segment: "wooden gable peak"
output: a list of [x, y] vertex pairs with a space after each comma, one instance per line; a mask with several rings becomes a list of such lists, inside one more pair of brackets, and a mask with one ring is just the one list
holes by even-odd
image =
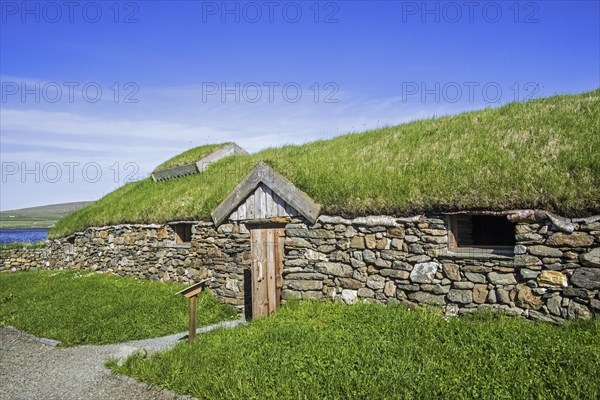
[[310, 222], [313, 223], [317, 220], [320, 210], [320, 206], [315, 202], [305, 193], [299, 189], [291, 182], [261, 160], [257, 165], [232, 191], [221, 204], [220, 204], [212, 211], [211, 216], [216, 226], [218, 226], [225, 222], [233, 212], [235, 212], [242, 203], [261, 186], [265, 186]]

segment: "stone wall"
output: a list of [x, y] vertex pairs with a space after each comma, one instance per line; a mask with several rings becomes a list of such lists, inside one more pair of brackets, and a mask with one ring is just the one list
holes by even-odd
[[588, 319], [600, 311], [600, 221], [578, 223], [571, 234], [562, 232], [548, 219], [516, 223], [516, 243], [513, 254], [495, 254], [481, 250], [448, 250], [447, 217], [439, 216], [404, 222], [389, 217], [349, 220], [332, 217], [321, 217], [315, 226], [309, 227], [299, 219], [286, 226], [286, 256], [283, 274], [282, 299], [340, 299], [347, 303], [366, 301], [381, 303], [403, 303], [409, 306], [425, 303], [443, 307], [448, 315], [464, 314], [479, 308], [490, 308], [531, 318], [556, 322], [565, 318], [577, 318]]
[[30, 270], [45, 269], [50, 267], [50, 262], [48, 261], [46, 249], [13, 249], [0, 251], [0, 271], [5, 271]]
[[125, 225], [90, 229], [61, 240], [51, 241], [46, 249], [29, 251], [25, 250], [0, 252], [0, 265], [2, 270], [27, 270], [34, 266], [41, 269], [82, 269], [152, 280], [172, 281], [189, 284], [212, 276], [215, 280], [209, 284], [211, 291], [221, 300], [234, 306], [240, 314], [244, 312], [244, 267], [249, 261], [250, 242], [248, 230], [241, 231], [239, 226], [228, 225], [215, 229], [213, 223], [193, 222], [192, 238], [190, 243], [176, 244], [175, 233], [170, 225]]
[[[286, 225], [285, 255], [283, 271], [282, 302], [291, 299], [331, 299], [348, 303], [367, 301], [385, 304], [400, 303], [410, 306], [429, 304], [442, 307], [448, 315], [464, 314], [480, 308], [488, 308], [530, 318], [558, 322], [567, 318], [588, 319], [600, 314], [600, 218], [583, 219], [566, 225], [546, 217], [528, 217], [515, 221], [516, 244], [510, 254], [481, 251], [450, 250], [448, 245], [447, 216], [400, 218], [388, 216], [359, 218], [352, 220], [322, 215], [314, 226], [297, 217]], [[84, 269], [154, 280], [173, 281], [189, 284], [208, 277], [215, 278], [209, 287], [219, 299], [234, 306], [242, 315], [251, 304], [249, 296], [250, 235], [243, 225], [226, 224], [216, 228], [209, 222], [193, 222], [191, 243], [177, 244], [171, 225], [127, 225], [88, 229], [71, 237], [51, 242], [46, 249], [0, 251], [0, 270], [57, 269]]]

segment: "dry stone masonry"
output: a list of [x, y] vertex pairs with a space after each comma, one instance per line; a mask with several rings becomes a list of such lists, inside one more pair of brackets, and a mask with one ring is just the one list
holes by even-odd
[[0, 251], [0, 271], [5, 271], [30, 270], [34, 271], [38, 269], [45, 269], [51, 267], [51, 265], [47, 257], [47, 251], [44, 249], [9, 249], [11, 250]]
[[[285, 253], [283, 264], [281, 297], [283, 302], [292, 299], [329, 299], [350, 304], [365, 301], [386, 304], [404, 304], [410, 307], [427, 304], [443, 308], [447, 315], [466, 314], [478, 309], [492, 309], [533, 319], [554, 322], [575, 318], [588, 319], [600, 314], [600, 217], [581, 219], [574, 223], [566, 223], [546, 215], [526, 214], [514, 217], [516, 245], [510, 254], [449, 249], [448, 216], [401, 218], [388, 216], [358, 218], [353, 220], [321, 215], [314, 225], [299, 217], [294, 217], [286, 224]], [[223, 301], [233, 305], [241, 315], [247, 310], [250, 282], [250, 234], [244, 225], [224, 224], [217, 228], [210, 222], [193, 222], [191, 241], [178, 245], [172, 225], [126, 225], [89, 229], [72, 237], [50, 242], [48, 248], [39, 250], [13, 250], [0, 253], [0, 268], [5, 271], [54, 268], [85, 269], [155, 280], [174, 281], [188, 284], [210, 276], [214, 277], [212, 292]]]
[[12, 271], [38, 269], [83, 269], [144, 279], [180, 282], [187, 285], [211, 276], [216, 279], [210, 284], [211, 291], [221, 300], [234, 306], [242, 315], [244, 311], [244, 272], [250, 247], [248, 230], [241, 231], [239, 226], [222, 226], [215, 230], [213, 223], [194, 222], [192, 228], [192, 237], [189, 243], [177, 244], [173, 225], [126, 225], [98, 228], [92, 228], [68, 238], [50, 242], [48, 248], [41, 250], [24, 250], [0, 252], [0, 267], [4, 270]]
[[345, 302], [372, 301], [380, 303], [403, 303], [409, 306], [425, 303], [443, 307], [448, 315], [469, 313], [479, 308], [490, 308], [535, 319], [557, 322], [561, 319], [576, 318], [589, 319], [600, 310], [600, 222], [580, 223], [577, 230], [570, 233], [560, 232], [550, 219], [517, 223], [515, 227], [517, 242], [511, 255], [476, 252], [451, 251], [448, 247], [448, 230], [445, 216], [424, 218], [420, 222], [384, 223], [367, 225], [337, 218], [322, 218], [311, 228], [297, 220], [287, 226], [287, 231], [283, 299], [338, 298]]

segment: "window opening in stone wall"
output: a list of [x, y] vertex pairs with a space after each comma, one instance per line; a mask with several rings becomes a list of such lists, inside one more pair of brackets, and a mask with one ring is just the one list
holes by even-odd
[[64, 247], [64, 251], [66, 255], [73, 255], [75, 251], [74, 248], [75, 240], [75, 236], [71, 236], [66, 239], [66, 244]]
[[450, 227], [449, 228], [450, 244], [450, 248], [512, 248], [515, 244], [515, 230], [514, 225], [505, 216], [479, 215], [453, 215], [449, 217]]
[[188, 223], [181, 223], [172, 225], [172, 229], [174, 230], [175, 234], [176, 244], [182, 244], [191, 242], [192, 234], [192, 224]]

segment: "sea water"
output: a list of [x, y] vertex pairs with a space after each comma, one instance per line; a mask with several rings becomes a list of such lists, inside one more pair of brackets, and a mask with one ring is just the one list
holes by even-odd
[[0, 243], [3, 244], [18, 242], [29, 242], [29, 243], [41, 241], [46, 240], [49, 229], [45, 228], [31, 228], [29, 229], [0, 229]]

